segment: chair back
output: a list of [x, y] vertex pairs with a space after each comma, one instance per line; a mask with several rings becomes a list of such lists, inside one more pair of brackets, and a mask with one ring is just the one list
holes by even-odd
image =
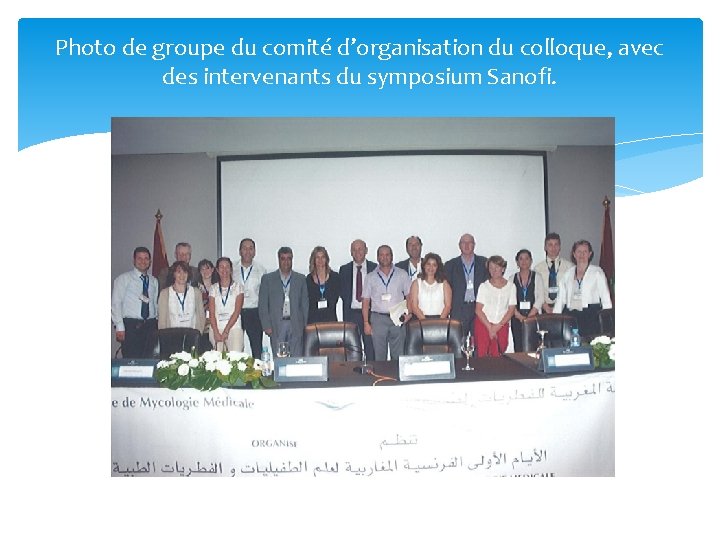
[[536, 350], [540, 342], [540, 338], [537, 332], [538, 329], [548, 331], [544, 341], [546, 347], [563, 347], [569, 345], [572, 334], [572, 329], [577, 327], [577, 321], [575, 317], [571, 315], [561, 314], [541, 314], [534, 317], [528, 318], [522, 322], [522, 343], [520, 344], [522, 348], [518, 348], [518, 344], [515, 344], [515, 350], [529, 352]]
[[158, 330], [158, 335], [160, 347], [160, 358], [169, 358], [172, 354], [183, 351], [190, 352], [193, 346], [198, 349], [200, 333], [196, 328], [167, 328]]
[[362, 345], [356, 324], [349, 322], [322, 322], [310, 324], [305, 327], [304, 356], [327, 356], [329, 361], [362, 361]]
[[614, 337], [614, 309], [602, 309], [599, 313], [599, 323], [600, 333], [609, 337]]
[[421, 320], [415, 319], [406, 324], [406, 331], [405, 354], [410, 355], [451, 353], [457, 358], [463, 358], [462, 345], [463, 339], [461, 322], [453, 319], [429, 319]]

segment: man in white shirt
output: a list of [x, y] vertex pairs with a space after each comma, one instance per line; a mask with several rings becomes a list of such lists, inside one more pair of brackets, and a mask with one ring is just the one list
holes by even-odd
[[261, 357], [262, 349], [263, 330], [259, 315], [258, 304], [260, 285], [262, 276], [266, 274], [266, 269], [260, 264], [253, 261], [256, 254], [256, 246], [254, 240], [249, 238], [244, 238], [239, 245], [240, 258], [234, 265], [233, 280], [242, 284], [244, 289], [244, 301], [241, 313], [241, 324], [249, 339], [253, 357], [258, 359]]
[[145, 247], [138, 247], [134, 250], [133, 257], [134, 268], [120, 275], [114, 281], [112, 292], [111, 307], [112, 320], [115, 327], [116, 340], [121, 343], [123, 358], [152, 358], [157, 339], [157, 316], [158, 280], [148, 273], [151, 262], [150, 251]]
[[410, 257], [402, 261], [398, 262], [396, 266], [406, 271], [413, 282], [417, 277], [418, 272], [421, 271], [422, 257], [422, 240], [417, 236], [410, 236], [406, 241], [406, 251]]
[[553, 313], [553, 309], [559, 290], [559, 284], [563, 275], [568, 271], [573, 264], [560, 256], [561, 246], [560, 236], [554, 232], [548, 234], [545, 239], [544, 247], [546, 255], [545, 260], [538, 263], [534, 269], [542, 278], [546, 297], [542, 309], [543, 313]]

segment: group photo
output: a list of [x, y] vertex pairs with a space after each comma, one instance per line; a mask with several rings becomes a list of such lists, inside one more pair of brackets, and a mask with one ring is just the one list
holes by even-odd
[[[149, 358], [160, 354], [157, 331], [172, 328], [198, 328], [200, 349], [246, 350], [259, 359], [263, 345], [275, 352], [279, 343], [288, 344], [293, 357], [305, 354], [304, 329], [308, 323], [342, 321], [355, 324], [365, 359], [395, 359], [403, 353], [407, 324], [431, 316], [461, 321], [463, 336], [474, 336], [477, 357], [522, 350], [521, 321], [542, 313], [571, 313], [582, 336], [589, 339], [601, 333], [598, 311], [612, 309], [612, 275], [606, 276], [599, 263], [605, 214], [612, 215], [614, 165], [611, 141], [614, 125], [612, 119], [132, 119], [113, 120], [113, 257], [112, 356]], [[149, 275], [147, 294], [140, 279], [128, 285], [114, 281], [127, 271]], [[185, 153], [161, 147], [184, 134]], [[153, 254], [159, 226], [165, 252]], [[402, 311], [403, 321], [389, 319], [391, 308]], [[162, 129], [172, 130], [170, 141], [157, 140]]]

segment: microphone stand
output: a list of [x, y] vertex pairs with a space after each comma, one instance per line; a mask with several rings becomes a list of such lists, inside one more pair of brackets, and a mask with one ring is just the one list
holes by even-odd
[[353, 367], [353, 371], [360, 374], [366, 374], [372, 370], [372, 366], [368, 365], [367, 362], [365, 352], [361, 347], [352, 346], [352, 345], [343, 344], [346, 354], [348, 349], [354, 352], [360, 352], [362, 356], [362, 364], [354, 368]]

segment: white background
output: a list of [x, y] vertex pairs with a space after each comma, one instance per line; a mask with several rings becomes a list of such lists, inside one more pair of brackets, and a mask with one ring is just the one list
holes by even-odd
[[[581, 535], [585, 538], [652, 536], [696, 538], [715, 530], [717, 470], [711, 463], [716, 449], [718, 357], [713, 346], [714, 306], [698, 286], [697, 276], [713, 277], [717, 230], [717, 126], [717, 19], [707, 16], [705, 22], [705, 178], [655, 194], [617, 200], [616, 227], [624, 236], [616, 237], [617, 333], [621, 337], [616, 417], [616, 479], [535, 481], [411, 482], [364, 491], [329, 490], [321, 484], [297, 487], [262, 481], [243, 485], [217, 481], [178, 485], [169, 481], [142, 482], [109, 478], [110, 422], [106, 350], [110, 245], [110, 134], [70, 138], [16, 152], [16, 84], [6, 84], [4, 141], [7, 163], [1, 215], [5, 257], [3, 275], [6, 291], [3, 345], [4, 386], [0, 395], [2, 446], [4, 507], [3, 536], [34, 539], [41, 535], [116, 538], [195, 538], [200, 535], [290, 537], [336, 538], [340, 526], [345, 538], [493, 536], [500, 537]], [[5, 73], [17, 73], [17, 21], [19, 17], [116, 16], [270, 16], [370, 16], [499, 17], [508, 15], [502, 6], [480, 5], [472, 10], [453, 0], [431, 8], [367, 1], [362, 8], [317, 4], [222, 7], [206, 3], [201, 14], [165, 4], [127, 1], [121, 7], [84, 2], [49, 7], [35, 1], [12, 5], [2, 20]], [[691, 0], [677, 5], [637, 5], [614, 1], [603, 3], [603, 17], [700, 16], [713, 4]], [[597, 16], [597, 5], [557, 2], [511, 6], [513, 13], [528, 17]], [[39, 312], [29, 299], [41, 294], [50, 299], [52, 309]], [[71, 352], [77, 343], [84, 345], [80, 353]]]

